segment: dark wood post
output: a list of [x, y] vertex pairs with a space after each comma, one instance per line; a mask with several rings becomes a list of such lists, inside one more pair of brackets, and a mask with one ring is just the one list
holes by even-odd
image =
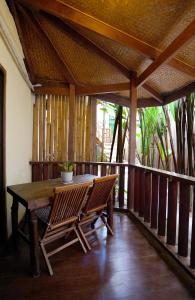
[[130, 79], [130, 103], [129, 120], [130, 124], [129, 125], [129, 163], [133, 164], [135, 163], [135, 159], [136, 141], [136, 123], [137, 105], [137, 90], [136, 83], [137, 77], [136, 73], [133, 73]]
[[177, 209], [177, 190], [178, 186], [177, 181], [169, 179], [168, 188], [168, 211], [167, 230], [167, 244], [171, 245], [175, 245], [176, 241], [176, 227]]

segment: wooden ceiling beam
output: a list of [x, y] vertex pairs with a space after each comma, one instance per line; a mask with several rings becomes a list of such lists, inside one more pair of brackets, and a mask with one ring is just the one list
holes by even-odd
[[179, 99], [186, 96], [187, 95], [193, 92], [195, 92], [195, 81], [190, 84], [174, 91], [168, 94], [165, 94], [164, 97], [165, 101], [164, 99], [164, 104], [167, 104], [171, 102]]
[[[121, 106], [130, 107], [130, 103], [128, 98], [116, 94], [111, 93], [105, 94], [94, 95], [91, 97], [97, 100], [97, 99], [108, 102], [116, 104]], [[151, 97], [146, 99], [142, 98], [138, 99], [138, 108], [143, 107], [149, 107], [156, 106], [160, 106], [159, 102], [155, 99]]]
[[173, 55], [192, 38], [195, 34], [195, 20], [193, 20], [177, 37], [155, 60], [138, 78], [137, 81], [137, 86], [139, 86], [143, 84], [158, 68], [169, 60], [170, 60]]
[[164, 98], [160, 95], [162, 94], [160, 94], [150, 86], [148, 84], [144, 83], [142, 86], [148, 93], [162, 105], [163, 105], [164, 101]]
[[129, 82], [125, 83], [115, 84], [106, 85], [90, 86], [92, 87], [77, 86], [76, 89], [76, 95], [84, 96], [85, 95], [95, 95], [105, 93], [111, 93], [120, 91], [129, 90]]
[[[42, 10], [56, 16], [60, 18], [74, 23], [77, 25], [84, 27], [105, 37], [121, 43], [128, 47], [140, 52], [140, 53], [149, 58], [155, 60], [162, 52], [162, 51], [146, 43], [123, 31], [116, 28], [93, 17], [63, 2], [63, 3], [56, 0], [41, 0], [37, 1], [31, 0], [17, 0], [24, 4], [38, 10]], [[195, 68], [173, 57], [168, 63], [168, 64], [177, 69], [195, 78]]]

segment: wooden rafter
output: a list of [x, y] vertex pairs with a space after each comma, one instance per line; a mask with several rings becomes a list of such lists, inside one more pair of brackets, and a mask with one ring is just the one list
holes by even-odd
[[[101, 100], [119, 105], [121, 106], [130, 107], [130, 103], [129, 99], [120, 95], [112, 93], [106, 93], [108, 94], [103, 94], [93, 95], [92, 98]], [[159, 106], [161, 105], [156, 99], [151, 97], [152, 98], [138, 98], [138, 107], [144, 107]]]
[[12, 13], [16, 26], [18, 33], [19, 38], [21, 43], [23, 47], [24, 57], [25, 55], [24, 63], [27, 70], [27, 72], [29, 76], [30, 81], [33, 83], [37, 82], [36, 81], [34, 73], [32, 71], [32, 62], [30, 56], [29, 57], [28, 52], [24, 41], [22, 32], [18, 15], [17, 9], [15, 4], [13, 0], [10, 0], [9, 2]]
[[76, 89], [76, 94], [81, 96], [88, 95], [93, 95], [105, 93], [111, 93], [120, 91], [129, 90], [129, 82], [125, 83], [115, 84], [106, 85], [102, 85], [87, 87], [77, 86]]
[[165, 103], [166, 104], [170, 103], [171, 102], [179, 99], [186, 96], [187, 95], [193, 92], [195, 92], [195, 81], [190, 84], [179, 89], [172, 92], [168, 94], [164, 95]]
[[193, 20], [179, 35], [155, 60], [138, 78], [137, 82], [137, 86], [139, 86], [143, 84], [149, 77], [153, 73], [162, 65], [172, 58], [172, 56], [185, 44], [195, 35], [195, 20]]
[[[114, 27], [76, 9], [73, 7], [63, 2], [63, 3], [56, 0], [41, 0], [37, 1], [31, 0], [18, 0], [21, 2], [36, 9], [40, 9], [58, 17], [62, 19], [70, 21], [78, 25], [100, 34], [105, 37], [112, 39], [140, 52], [147, 57], [149, 57], [154, 60], [162, 53], [162, 51], [140, 40], [129, 34]], [[187, 64], [175, 58], [173, 58], [167, 63], [177, 69], [195, 78], [195, 69]]]
[[163, 97], [150, 86], [147, 84], [145, 83], [141, 86], [154, 98], [162, 105], [164, 101]]
[[71, 71], [67, 65], [66, 61], [64, 59], [61, 55], [58, 49], [54, 43], [48, 32], [44, 29], [44, 25], [41, 21], [41, 19], [38, 14], [34, 13], [32, 13], [32, 22], [33, 20], [35, 27], [36, 25], [41, 32], [42, 30], [42, 32], [46, 38], [53, 49], [61, 62], [63, 67], [63, 71], [66, 78], [67, 78], [68, 82], [74, 84], [78, 84]]

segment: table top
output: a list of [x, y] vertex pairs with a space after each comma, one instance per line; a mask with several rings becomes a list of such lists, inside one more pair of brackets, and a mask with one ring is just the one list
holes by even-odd
[[83, 174], [85, 175], [81, 175], [73, 176], [73, 181], [70, 183], [66, 183], [66, 184], [62, 182], [61, 178], [53, 179], [42, 181], [15, 185], [9, 186], [7, 188], [7, 192], [11, 194], [14, 197], [22, 204], [27, 208], [30, 210], [34, 210], [48, 205], [49, 203], [49, 198], [53, 195], [53, 191], [55, 187], [57, 187], [69, 184], [74, 184], [88, 182], [93, 182], [93, 179], [98, 177], [97, 176], [89, 174]]

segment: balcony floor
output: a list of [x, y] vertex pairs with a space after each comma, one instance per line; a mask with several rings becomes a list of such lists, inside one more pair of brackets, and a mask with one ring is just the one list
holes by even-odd
[[47, 272], [43, 260], [41, 265], [42, 272], [40, 278], [34, 279], [29, 276], [29, 271], [28, 254], [26, 245], [21, 241], [20, 246], [20, 253], [14, 256], [11, 252], [7, 252], [6, 256], [0, 258], [0, 300], [25, 299], [32, 300], [69, 299], [67, 300], [87, 299], [128, 299], [139, 300], [156, 299], [161, 300], [174, 298], [178, 300], [195, 299], [183, 285], [165, 262], [161, 258], [126, 215], [120, 214], [115, 214], [114, 218], [115, 230], [115, 237], [107, 237], [106, 230], [103, 229], [98, 232], [98, 239], [94, 239], [92, 251], [84, 255], [78, 245], [70, 247], [52, 257], [51, 260], [54, 272], [54, 276], [50, 277]]

